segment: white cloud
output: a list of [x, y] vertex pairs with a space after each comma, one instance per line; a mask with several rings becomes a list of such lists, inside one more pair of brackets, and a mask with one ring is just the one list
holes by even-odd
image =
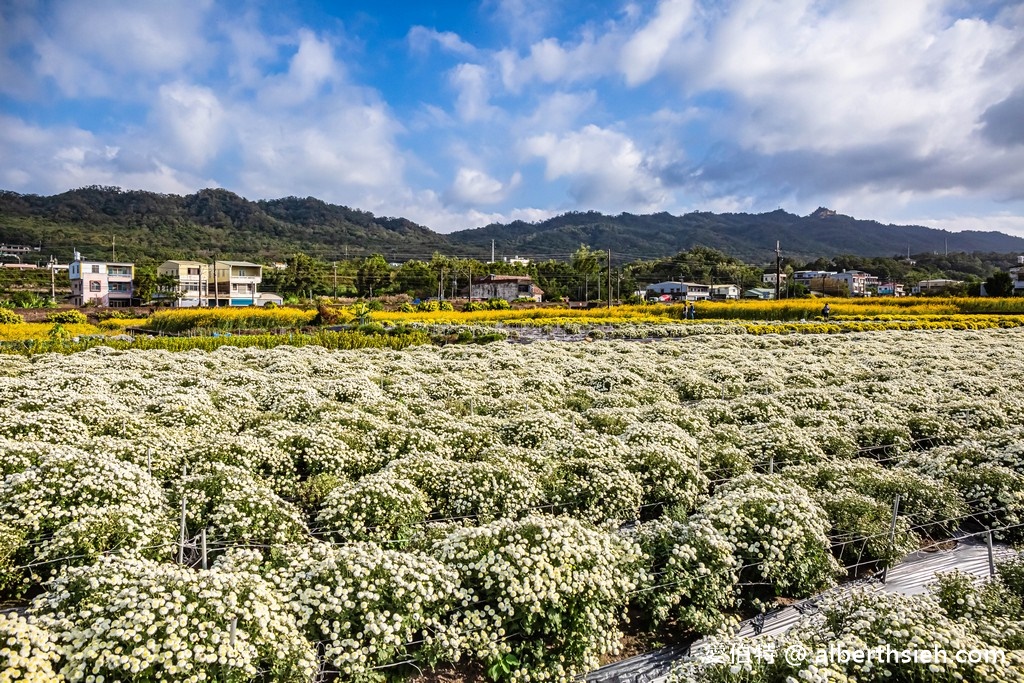
[[523, 58], [516, 50], [506, 49], [498, 51], [494, 57], [504, 87], [511, 92], [517, 93], [535, 82], [564, 85], [595, 78], [613, 71], [621, 37], [614, 32], [598, 37], [591, 32], [584, 32], [577, 43], [568, 46], [553, 38], [546, 38], [532, 44], [527, 55]]
[[494, 19], [505, 28], [514, 41], [527, 41], [534, 40], [545, 32], [552, 17], [553, 4], [548, 0], [486, 0], [494, 9]]
[[474, 46], [462, 40], [458, 34], [449, 31], [441, 32], [435, 29], [417, 25], [412, 27], [409, 31], [407, 38], [410, 48], [415, 53], [426, 54], [435, 43], [448, 52], [468, 58], [474, 58], [478, 51]]
[[155, 106], [157, 119], [167, 130], [174, 146], [182, 152], [184, 161], [193, 166], [201, 166], [216, 157], [225, 140], [227, 125], [225, 113], [217, 96], [210, 88], [177, 82], [160, 87], [159, 99]]
[[414, 192], [408, 192], [401, 197], [392, 198], [390, 205], [389, 212], [396, 215], [401, 215], [419, 224], [427, 226], [438, 232], [445, 233], [484, 226], [493, 223], [507, 223], [518, 220], [533, 222], [545, 220], [560, 213], [554, 210], [532, 207], [513, 208], [503, 211], [485, 212], [478, 209], [453, 206], [445, 203], [442, 197], [432, 190], [421, 190]]
[[488, 81], [488, 72], [482, 65], [470, 63], [461, 63], [449, 73], [450, 82], [456, 89], [458, 93], [455, 107], [458, 115], [464, 121], [470, 122], [483, 120], [492, 118], [497, 112], [496, 108], [490, 105], [490, 87]]
[[0, 170], [0, 186], [17, 191], [55, 193], [89, 185], [115, 185], [130, 189], [138, 189], [166, 193], [185, 193], [201, 187], [216, 185], [216, 181], [203, 178], [177, 170], [147, 151], [111, 144], [100, 139], [92, 133], [73, 126], [44, 128], [30, 124], [18, 118], [0, 116], [0, 155], [6, 162]]
[[308, 29], [301, 29], [297, 35], [298, 47], [289, 61], [288, 71], [278, 76], [271, 76], [265, 79], [265, 85], [260, 89], [259, 97], [266, 104], [281, 106], [301, 106], [322, 94], [327, 87], [341, 82], [344, 71], [343, 66], [335, 59], [333, 45], [325, 38], [321, 38]]
[[666, 202], [667, 196], [659, 181], [651, 171], [643, 154], [629, 137], [617, 132], [589, 125], [579, 131], [560, 136], [549, 134], [528, 138], [523, 147], [527, 154], [545, 159], [546, 168], [545, 175], [550, 180], [568, 178], [572, 195], [581, 206], [617, 212], [623, 210], [656, 210]]
[[63, 93], [70, 96], [109, 96], [124, 97], [138, 94], [141, 84], [132, 79], [141, 75], [144, 81], [162, 75], [179, 73], [191, 67], [207, 63], [210, 53], [204, 35], [204, 26], [212, 3], [208, 0], [185, 3], [146, 1], [127, 4], [112, 0], [85, 3], [67, 0], [52, 7], [52, 20], [38, 26], [37, 35], [22, 38], [31, 44], [38, 57], [34, 67], [37, 77], [51, 77]]
[[521, 181], [521, 176], [517, 171], [506, 184], [477, 169], [460, 167], [452, 184], [445, 195], [445, 202], [470, 206], [484, 204], [494, 204], [502, 201], [508, 196], [509, 192], [517, 187]]
[[656, 13], [645, 27], [634, 34], [622, 48], [621, 67], [628, 85], [633, 86], [650, 80], [658, 70], [665, 56], [673, 46], [683, 36], [693, 9], [691, 0], [662, 0]]
[[540, 131], [547, 132], [558, 132], [575, 126], [577, 121], [598, 104], [598, 96], [595, 90], [589, 90], [584, 92], [556, 92], [544, 97], [531, 114], [522, 118], [516, 125], [516, 129], [526, 135], [535, 134]]

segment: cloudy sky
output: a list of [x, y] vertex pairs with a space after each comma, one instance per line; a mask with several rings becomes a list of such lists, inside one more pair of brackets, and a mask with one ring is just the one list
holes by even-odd
[[805, 215], [821, 204], [854, 216], [956, 229], [997, 229], [1024, 235], [1024, 3], [977, 0], [664, 0], [294, 1], [3, 0], [0, 11], [0, 189], [46, 194], [97, 183], [176, 194], [219, 185], [252, 199], [310, 195], [389, 216], [402, 215], [443, 232], [513, 219], [537, 220], [569, 210], [652, 212], [787, 210]]

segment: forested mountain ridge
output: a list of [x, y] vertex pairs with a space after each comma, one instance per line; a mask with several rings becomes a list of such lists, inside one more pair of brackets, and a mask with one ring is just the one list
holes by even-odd
[[918, 226], [884, 225], [875, 221], [857, 219], [820, 208], [808, 216], [802, 217], [780, 210], [761, 214], [697, 212], [676, 216], [667, 213], [609, 216], [595, 212], [567, 213], [536, 224], [519, 221], [452, 233], [448, 237], [453, 241], [472, 247], [483, 248], [493, 239], [498, 240], [506, 252], [516, 252], [524, 255], [568, 253], [583, 243], [599, 248], [609, 247], [629, 258], [656, 258], [701, 246], [710, 247], [752, 263], [766, 262], [772, 258], [777, 240], [786, 255], [805, 260], [849, 254], [860, 256], [889, 256], [906, 253], [909, 248], [912, 253], [977, 252], [1024, 253], [1024, 238], [996, 232], [967, 231], [953, 232]]
[[184, 196], [102, 187], [88, 187], [51, 196], [27, 195], [0, 191], [0, 242], [43, 246], [42, 251], [67, 258], [73, 248], [93, 257], [110, 253], [113, 239], [120, 258], [139, 260], [146, 259], [228, 257], [254, 259], [279, 259], [298, 251], [333, 258], [377, 252], [450, 250], [448, 238], [402, 218], [379, 218], [370, 213], [330, 204], [313, 197], [250, 201], [224, 189], [207, 189]]
[[0, 190], [0, 242], [41, 246], [44, 260], [51, 253], [66, 262], [73, 248], [92, 258], [112, 253], [112, 241], [119, 258], [139, 261], [172, 258], [240, 258], [269, 261], [301, 252], [329, 261], [380, 253], [389, 261], [429, 258], [432, 252], [487, 260], [494, 240], [498, 256], [518, 254], [529, 258], [566, 260], [582, 244], [613, 251], [617, 262], [662, 258], [699, 246], [713, 248], [751, 264], [771, 261], [777, 240], [788, 258], [807, 261], [847, 254], [864, 257], [953, 252], [1024, 253], [1024, 238], [997, 232], [966, 231], [953, 232], [918, 226], [898, 226], [857, 219], [823, 208], [803, 217], [780, 210], [760, 214], [695, 212], [677, 216], [668, 213], [607, 215], [595, 212], [570, 212], [537, 223], [513, 222], [441, 234], [403, 218], [385, 218], [311, 197], [252, 201], [222, 189], [207, 189], [184, 196], [92, 186], [50, 196], [26, 195]]

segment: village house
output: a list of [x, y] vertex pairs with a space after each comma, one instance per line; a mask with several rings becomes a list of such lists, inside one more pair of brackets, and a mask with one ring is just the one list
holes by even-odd
[[160, 291], [156, 293], [154, 299], [173, 300], [173, 305], [184, 308], [189, 307], [196, 307], [205, 305], [209, 298], [210, 282], [210, 264], [194, 261], [187, 261], [169, 260], [160, 265], [157, 270], [158, 277], [173, 278], [176, 284], [172, 291]]
[[902, 297], [907, 295], [903, 284], [892, 282], [886, 282], [878, 284], [877, 293], [880, 296], [887, 296]]
[[942, 279], [931, 279], [927, 280], [922, 280], [912, 288], [912, 293], [916, 295], [920, 295], [939, 294], [944, 292], [948, 289], [963, 284], [962, 280]]
[[866, 272], [857, 270], [843, 271], [829, 275], [829, 278], [846, 284], [849, 296], [858, 297], [870, 296], [870, 288], [878, 285], [878, 278]]
[[719, 285], [713, 285], [711, 289], [711, 298], [715, 300], [735, 300], [739, 298], [741, 292], [740, 287], [734, 284], [723, 284]]
[[665, 301], [692, 301], [707, 300], [711, 298], [711, 287], [705, 284], [674, 281], [666, 281], [649, 285], [646, 287], [647, 298], [656, 298]]
[[240, 306], [261, 305], [258, 291], [258, 287], [262, 280], [262, 266], [253, 263], [241, 261], [222, 261], [218, 260], [214, 262], [212, 290], [210, 293], [209, 306]]
[[743, 297], [748, 299], [769, 300], [775, 300], [775, 293], [774, 288], [751, 288], [744, 292]]
[[[492, 274], [472, 280], [472, 291], [471, 298], [476, 299], [503, 299], [510, 302], [520, 299], [528, 299], [541, 303], [544, 294], [543, 290], [537, 286], [529, 276], [511, 275], [499, 275]], [[463, 290], [465, 294], [469, 297], [469, 290]]]
[[70, 303], [75, 306], [82, 306], [93, 303], [104, 306], [117, 307], [126, 307], [131, 305], [134, 292], [133, 286], [134, 270], [134, 263], [93, 261], [83, 259], [79, 253], [75, 251], [73, 260], [68, 267], [68, 273], [71, 286]]

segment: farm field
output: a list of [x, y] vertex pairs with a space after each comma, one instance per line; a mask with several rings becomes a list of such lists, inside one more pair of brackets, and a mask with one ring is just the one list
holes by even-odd
[[[403, 681], [438, 668], [464, 680], [569, 681], [619, 654], [625, 633], [654, 642], [716, 633], [727, 644], [729, 626], [764, 609], [870, 573], [955, 534], [985, 532], [1008, 544], [1024, 541], [1024, 330], [993, 327], [803, 335], [704, 334], [643, 344], [619, 340], [349, 350], [283, 346], [186, 351], [93, 348], [76, 354], [0, 355], [0, 601], [0, 681]], [[951, 575], [926, 597], [860, 595], [848, 603], [826, 606], [827, 624], [795, 631], [790, 639], [910, 643], [1005, 649], [1006, 661], [986, 667], [833, 669], [780, 663], [767, 668], [681, 667], [678, 680], [1019, 680], [1024, 673], [1024, 556], [981, 587]]]

